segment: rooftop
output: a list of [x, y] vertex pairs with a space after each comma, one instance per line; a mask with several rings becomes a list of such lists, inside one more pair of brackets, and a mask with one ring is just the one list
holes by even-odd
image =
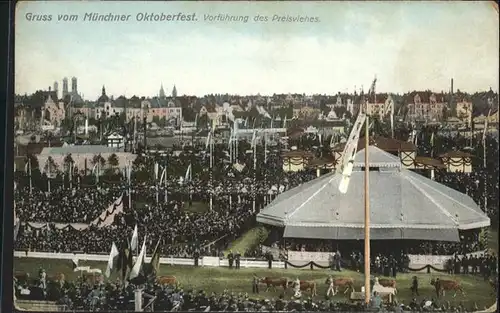
[[101, 145], [77, 145], [73, 146], [53, 147], [46, 147], [41, 151], [40, 155], [45, 155], [66, 154], [91, 154], [110, 153], [123, 152], [123, 150], [119, 148], [115, 148]]
[[[375, 240], [395, 239], [459, 241], [458, 230], [472, 229], [489, 226], [490, 220], [470, 197], [400, 166], [400, 160], [375, 146], [370, 146], [369, 151], [370, 166], [369, 179], [369, 191], [371, 215], [371, 238]], [[362, 239], [364, 234], [364, 172], [360, 167], [364, 154], [364, 149], [355, 156], [355, 164], [347, 193], [343, 195], [338, 189], [341, 178], [341, 174], [331, 173], [301, 185], [277, 196], [257, 217], [258, 222], [284, 227], [284, 236], [294, 238], [339, 239]]]

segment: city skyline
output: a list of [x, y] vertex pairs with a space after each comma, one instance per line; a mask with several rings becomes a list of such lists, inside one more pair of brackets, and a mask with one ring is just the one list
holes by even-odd
[[[180, 95], [231, 94], [252, 94], [271, 95], [275, 93], [335, 94], [340, 91], [352, 93], [355, 87], [367, 91], [372, 80], [377, 75], [377, 91], [400, 93], [416, 90], [448, 91], [452, 77], [457, 88], [467, 93], [498, 88], [498, 14], [489, 3], [406, 3], [331, 3], [245, 3], [212, 2], [208, 3], [143, 3], [140, 8], [131, 3], [77, 2], [60, 5], [56, 2], [22, 2], [17, 7], [16, 24], [15, 94], [31, 93], [49, 86], [65, 77], [78, 77], [78, 91], [91, 101], [98, 97], [104, 84], [108, 95], [121, 96], [156, 96], [162, 83], [168, 96], [175, 84]], [[27, 12], [42, 14], [83, 14], [87, 12], [135, 15], [140, 12], [195, 12], [199, 19], [197, 23], [142, 23], [133, 21], [125, 23], [95, 22], [28, 22], [24, 17]], [[250, 20], [255, 14], [270, 14], [319, 16], [319, 23], [255, 23]], [[226, 14], [249, 14], [249, 23], [209, 23], [202, 20], [209, 11]]]

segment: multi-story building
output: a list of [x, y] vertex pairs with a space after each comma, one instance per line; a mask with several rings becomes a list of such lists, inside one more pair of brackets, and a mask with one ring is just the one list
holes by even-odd
[[382, 119], [391, 113], [394, 106], [394, 101], [391, 95], [385, 94], [378, 94], [376, 99], [368, 99], [367, 106], [368, 111], [368, 115], [379, 117], [377, 118]]
[[78, 94], [77, 82], [77, 78], [76, 77], [72, 77], [71, 82], [71, 93], [75, 95]]
[[63, 79], [63, 86], [61, 99], [62, 97], [63, 99], [69, 94], [68, 85], [68, 79], [69, 78], [65, 77]]
[[58, 87], [59, 86], [57, 81], [56, 80], [53, 84], [53, 88], [55, 93], [57, 97], [57, 99], [59, 99], [58, 96], [59, 96], [58, 93], [59, 90]]
[[42, 111], [42, 126], [47, 120], [51, 124], [56, 127], [60, 125], [62, 121], [65, 117], [65, 108], [63, 102], [56, 102], [59, 100], [54, 101], [49, 90], [48, 96], [43, 106]]
[[457, 102], [456, 106], [456, 110], [457, 118], [465, 122], [469, 122], [471, 120], [473, 111], [473, 107], [472, 102], [465, 100], [467, 99], [463, 99], [459, 102]]
[[443, 118], [443, 111], [447, 106], [445, 100], [446, 98], [444, 94], [437, 94], [427, 91], [425, 92], [414, 92], [409, 95], [406, 100], [408, 104], [408, 117], [413, 120], [417, 120], [438, 121]]

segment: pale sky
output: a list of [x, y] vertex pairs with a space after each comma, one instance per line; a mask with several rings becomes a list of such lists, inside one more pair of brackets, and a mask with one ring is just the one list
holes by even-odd
[[[448, 91], [452, 76], [455, 89], [472, 92], [498, 88], [499, 44], [498, 14], [490, 2], [256, 2], [138, 2], [38, 1], [19, 3], [17, 7], [15, 41], [15, 90], [19, 95], [51, 87], [56, 80], [62, 90], [62, 77], [72, 77], [78, 77], [78, 90], [88, 101], [97, 99], [104, 84], [108, 95], [143, 96], [157, 96], [161, 82], [169, 95], [175, 83], [179, 95], [201, 95], [215, 93], [270, 95], [276, 93], [334, 94], [359, 89], [362, 84], [367, 91], [375, 74], [377, 78], [377, 91], [402, 93], [412, 90]], [[197, 22], [136, 22], [136, 14], [141, 13], [196, 14]], [[257, 14], [319, 17], [318, 23], [253, 22]], [[85, 13], [131, 14], [129, 22], [86, 22], [82, 20]], [[205, 22], [204, 14], [249, 15], [249, 22]], [[52, 15], [51, 22], [26, 21], [26, 13]], [[78, 22], [57, 22], [57, 14], [78, 14]]]

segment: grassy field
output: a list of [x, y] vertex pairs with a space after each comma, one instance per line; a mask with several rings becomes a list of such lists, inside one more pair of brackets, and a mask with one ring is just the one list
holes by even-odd
[[243, 254], [246, 251], [253, 250], [256, 246], [264, 241], [267, 237], [269, 232], [266, 228], [262, 226], [258, 226], [251, 229], [244, 234], [239, 238], [230, 244], [229, 245], [225, 252], [225, 255], [227, 255], [231, 249], [234, 252], [238, 251]]
[[[324, 299], [327, 287], [324, 283], [327, 276], [332, 272], [328, 270], [292, 269], [249, 269], [231, 270], [227, 268], [220, 268], [160, 265], [160, 275], [174, 275], [185, 290], [204, 290], [210, 292], [221, 292], [226, 289], [238, 293], [246, 293], [251, 294], [251, 283], [253, 274], [263, 277], [267, 276], [278, 277], [287, 277], [291, 279], [312, 280], [316, 281], [318, 285], [318, 295], [316, 299]], [[460, 281], [466, 293], [465, 297], [458, 295], [453, 299], [451, 293], [447, 293], [444, 300], [454, 304], [462, 303], [467, 306], [477, 304], [479, 308], [489, 307], [495, 302], [496, 298], [490, 286], [479, 277], [465, 276], [460, 275], [454, 276], [439, 274], [402, 274], [397, 277], [398, 292], [397, 299], [406, 303], [411, 302], [410, 281], [413, 275], [418, 276], [420, 283], [420, 296], [418, 300], [434, 298], [435, 294], [430, 283], [430, 278], [456, 279]], [[28, 272], [32, 275], [36, 276], [40, 267], [44, 268], [49, 276], [58, 273], [64, 273], [68, 279], [75, 279], [79, 274], [72, 271], [71, 261], [15, 258], [15, 271]], [[341, 273], [333, 272], [334, 276], [352, 277], [355, 281], [355, 285], [358, 292], [363, 282], [363, 276], [357, 272], [345, 271]], [[89, 266], [100, 269], [104, 272], [106, 266], [104, 262], [87, 262], [80, 260], [80, 266]], [[279, 296], [283, 290], [265, 292], [261, 292], [256, 298], [269, 298]], [[333, 298], [340, 301], [346, 298], [345, 294], [339, 293]], [[288, 290], [287, 297], [291, 297], [292, 293]], [[113, 281], [117, 278], [113, 276], [109, 278]]]

